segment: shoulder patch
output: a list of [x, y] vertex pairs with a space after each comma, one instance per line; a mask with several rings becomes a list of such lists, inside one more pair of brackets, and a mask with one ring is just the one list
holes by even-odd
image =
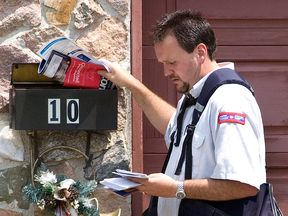
[[218, 122], [219, 124], [227, 122], [234, 123], [238, 123], [244, 125], [245, 123], [245, 115], [240, 113], [226, 112], [222, 112], [224, 113], [220, 113], [218, 117]]

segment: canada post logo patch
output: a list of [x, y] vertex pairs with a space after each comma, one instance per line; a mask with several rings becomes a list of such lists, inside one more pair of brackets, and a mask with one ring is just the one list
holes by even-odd
[[218, 117], [218, 122], [219, 124], [227, 122], [234, 123], [238, 123], [244, 125], [245, 123], [245, 115], [240, 113], [224, 112], [222, 113], [220, 113]]

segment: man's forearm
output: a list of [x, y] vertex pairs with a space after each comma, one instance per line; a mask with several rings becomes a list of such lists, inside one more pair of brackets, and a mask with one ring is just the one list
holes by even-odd
[[255, 196], [258, 192], [258, 189], [252, 186], [236, 181], [227, 180], [213, 179], [196, 179], [192, 180], [184, 180], [184, 188], [187, 198], [198, 199], [208, 200], [215, 201], [220, 201], [238, 199], [251, 196]]
[[128, 86], [128, 88], [131, 92], [136, 101], [139, 105], [151, 123], [158, 131], [164, 135], [166, 131], [169, 121], [173, 114], [176, 110], [177, 109], [165, 101], [157, 95], [152, 92], [145, 86], [139, 81], [137, 80], [132, 84]]

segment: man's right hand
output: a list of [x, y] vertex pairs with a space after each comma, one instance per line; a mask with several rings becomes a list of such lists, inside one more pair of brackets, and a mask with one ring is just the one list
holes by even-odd
[[109, 68], [110, 72], [110, 73], [104, 70], [100, 70], [99, 69], [98, 74], [108, 79], [116, 85], [120, 87], [125, 87], [129, 89], [129, 84], [130, 84], [136, 81], [136, 80], [129, 72], [124, 69], [117, 63], [113, 63], [107, 60], [103, 59], [100, 60], [102, 62]]

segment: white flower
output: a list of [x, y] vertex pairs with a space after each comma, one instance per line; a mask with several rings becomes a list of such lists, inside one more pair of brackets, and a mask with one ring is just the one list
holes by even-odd
[[75, 200], [71, 203], [70, 204], [74, 209], [78, 209], [79, 205], [79, 201], [77, 200]]
[[45, 172], [40, 171], [41, 174], [40, 177], [36, 175], [35, 176], [35, 181], [37, 181], [41, 183], [42, 185], [49, 184], [53, 184], [57, 182], [56, 176], [52, 173], [54, 172], [51, 172], [48, 170]]
[[60, 182], [60, 187], [58, 188], [59, 190], [63, 189], [67, 189], [68, 190], [70, 186], [76, 183], [73, 179], [66, 179]]
[[46, 209], [45, 208], [45, 203], [44, 199], [41, 199], [37, 204], [38, 207], [42, 210]]

